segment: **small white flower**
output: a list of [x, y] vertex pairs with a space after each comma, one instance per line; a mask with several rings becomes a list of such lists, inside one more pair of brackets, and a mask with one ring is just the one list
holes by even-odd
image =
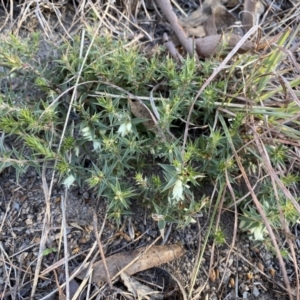
[[172, 194], [172, 198], [176, 200], [176, 201], [183, 200], [183, 184], [181, 180], [179, 179], [177, 179], [174, 185]]
[[91, 129], [90, 127], [86, 127], [81, 130], [83, 137], [89, 140], [90, 142], [92, 139], [92, 134]]
[[74, 183], [75, 179], [75, 178], [72, 174], [70, 175], [66, 178], [65, 179], [63, 182], [64, 185], [68, 188], [70, 188], [73, 183]]
[[96, 140], [94, 141], [93, 142], [93, 147], [94, 151], [98, 149], [100, 149], [101, 145], [102, 144], [98, 141]]
[[118, 131], [118, 133], [120, 133], [122, 137], [123, 137], [132, 131], [132, 123], [130, 122], [125, 122], [127, 123], [122, 123], [119, 128]]

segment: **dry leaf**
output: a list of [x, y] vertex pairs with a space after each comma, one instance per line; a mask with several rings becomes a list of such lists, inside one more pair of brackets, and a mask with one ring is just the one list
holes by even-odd
[[230, 287], [234, 287], [235, 285], [235, 281], [233, 277], [231, 277], [229, 281], [229, 285]]
[[194, 27], [189, 27], [184, 30], [186, 31], [188, 36], [191, 37], [189, 36], [198, 37], [204, 37], [205, 35], [205, 31], [203, 26], [201, 25]]
[[227, 11], [228, 10], [221, 6], [215, 9], [212, 15], [208, 18], [204, 24], [204, 29], [207, 36], [210, 35], [214, 35], [220, 33], [221, 33], [227, 29], [231, 26], [234, 25], [237, 20], [231, 13]]
[[21, 201], [19, 202], [24, 202], [27, 198], [29, 196], [25, 195], [23, 196], [19, 199]]
[[126, 242], [131, 242], [132, 240], [132, 238], [127, 234], [123, 232], [120, 232], [120, 235], [124, 238]]
[[198, 9], [194, 11], [188, 16], [179, 20], [178, 20], [180, 25], [184, 28], [191, 27], [195, 27], [200, 25], [204, 23], [208, 17], [210, 15], [204, 14], [203, 15], [202, 9], [200, 6]]
[[257, 266], [260, 271], [263, 272], [264, 272], [264, 265], [260, 262], [258, 262]]
[[215, 20], [213, 15], [211, 15], [211, 17], [210, 15], [204, 24], [203, 27], [205, 32], [205, 36], [217, 35], [218, 33], [217, 26], [216, 28]]
[[226, 5], [227, 8], [233, 8], [240, 4], [240, 1], [238, 0], [228, 0], [225, 5]]
[[231, 26], [233, 26], [238, 19], [233, 15], [226, 9], [221, 7], [218, 7], [214, 12], [214, 18], [216, 26], [218, 31], [224, 31], [230, 27]]
[[264, 5], [260, 2], [262, 1], [249, 0], [245, 0], [244, 5], [244, 11], [242, 17], [243, 29], [244, 27], [245, 32], [249, 31], [253, 26], [259, 23], [259, 19], [262, 14], [263, 14], [264, 10]]
[[274, 277], [276, 273], [275, 269], [271, 268], [269, 270], [269, 274], [273, 277]]
[[221, 42], [222, 36], [220, 35], [211, 35], [213, 36], [208, 36], [203, 38], [199, 38], [195, 40], [196, 50], [199, 56], [202, 57], [208, 57], [213, 55], [216, 51], [217, 47]]
[[59, 196], [55, 198], [54, 202], [57, 203], [61, 202], [61, 196], [60, 198]]
[[180, 20], [180, 25], [183, 27], [194, 27], [198, 26], [202, 24], [207, 20], [209, 16], [213, 15], [214, 11], [220, 7], [225, 9], [226, 8], [222, 5], [220, 0], [208, 0], [204, 1], [203, 5], [193, 12], [187, 17]]
[[77, 223], [75, 222], [71, 222], [69, 223], [70, 225], [71, 226], [78, 229], [83, 231], [84, 229]]
[[216, 276], [217, 278], [216, 273], [214, 269], [211, 269], [209, 277], [212, 282], [215, 282], [216, 280]]
[[[128, 275], [131, 275], [136, 273], [162, 264], [173, 260], [178, 258], [183, 255], [185, 251], [182, 245], [177, 244], [172, 245], [166, 245], [154, 246], [147, 250], [147, 247], [145, 247], [132, 251], [125, 252], [116, 254], [109, 257], [106, 260], [107, 267], [111, 278], [115, 276], [116, 274], [135, 259], [138, 257], [138, 259], [133, 263], [125, 270]], [[106, 275], [102, 260], [94, 263], [92, 269], [93, 267], [92, 282], [106, 282]], [[84, 278], [88, 268], [88, 264], [86, 264], [76, 277], [80, 279]]]
[[219, 279], [220, 275], [220, 273], [218, 269], [215, 269], [216, 277], [216, 279]]
[[[196, 50], [199, 56], [204, 57], [209, 57], [213, 55], [219, 50], [224, 50], [226, 45], [226, 50], [230, 50], [236, 46], [237, 44], [241, 39], [241, 37], [233, 34], [225, 34], [223, 35], [217, 35], [207, 36], [203, 38], [199, 38], [195, 40]], [[248, 51], [252, 50], [256, 47], [255, 46], [252, 42], [248, 41], [247, 41], [239, 48], [238, 53], [244, 53]]]
[[254, 275], [253, 274], [251, 271], [247, 273], [247, 278], [248, 280], [252, 280]]
[[260, 249], [256, 247], [254, 247], [250, 249], [252, 250], [252, 251], [256, 253], [260, 253]]
[[152, 114], [150, 110], [142, 101], [132, 100], [129, 97], [128, 100], [132, 114], [136, 117], [139, 118], [147, 119], [147, 121], [143, 122], [144, 125], [148, 130], [156, 133], [156, 127], [155, 118], [153, 114]]

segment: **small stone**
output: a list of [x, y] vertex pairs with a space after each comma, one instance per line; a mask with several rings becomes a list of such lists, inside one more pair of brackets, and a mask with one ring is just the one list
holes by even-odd
[[289, 275], [293, 273], [293, 270], [291, 269], [287, 269], [286, 271], [288, 275]]
[[254, 297], [258, 297], [260, 294], [259, 289], [258, 291], [258, 287], [257, 289], [254, 285], [252, 293]]
[[249, 271], [249, 267], [245, 265], [243, 267], [244, 271], [248, 272]]
[[88, 192], [84, 192], [82, 195], [84, 199], [89, 199], [90, 197], [90, 196]]
[[[232, 274], [232, 272], [228, 269], [226, 269], [223, 279], [224, 283], [227, 283], [229, 280]], [[222, 275], [223, 277], [223, 274]]]
[[40, 237], [36, 237], [34, 240], [34, 243], [38, 243], [38, 245], [41, 241], [41, 238]]
[[244, 293], [243, 291], [243, 299], [248, 299], [250, 295], [249, 293], [245, 291]]
[[217, 295], [214, 295], [209, 298], [212, 300], [218, 300], [218, 299]]
[[268, 253], [265, 253], [263, 256], [264, 260], [267, 261], [272, 260], [272, 255]]
[[243, 292], [248, 291], [249, 291], [249, 286], [247, 284], [243, 283], [240, 285], [240, 288]]
[[88, 225], [87, 227], [89, 231], [93, 231], [94, 230], [94, 226], [92, 225]]
[[34, 224], [33, 223], [32, 219], [26, 219], [25, 224], [26, 222], [26, 225], [30, 226], [30, 225]]

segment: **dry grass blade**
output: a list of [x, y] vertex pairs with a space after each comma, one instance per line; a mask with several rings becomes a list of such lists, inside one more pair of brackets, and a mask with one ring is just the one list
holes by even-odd
[[235, 54], [240, 48], [257, 29], [258, 27], [254, 26], [239, 42], [230, 52], [222, 62], [214, 71], [210, 77], [208, 78], [200, 89], [193, 101], [189, 110], [188, 117], [187, 117], [183, 141], [182, 152], [183, 155], [184, 153], [186, 144], [189, 130], [190, 122], [191, 117], [194, 106], [197, 100], [205, 89], [212, 81], [222, 69]]
[[[10, 275], [12, 272], [13, 264], [10, 259], [3, 246], [2, 242], [0, 242], [0, 258], [3, 263], [8, 263], [6, 264], [10, 267], [5, 267], [4, 270], [5, 271], [4, 276], [8, 279], [12, 278], [11, 277]], [[0, 294], [1, 298], [3, 299], [4, 297], [12, 295], [15, 296], [16, 291], [10, 284], [10, 280], [6, 280], [2, 294]], [[7, 289], [7, 293], [6, 291]]]
[[169, 0], [156, 0], [157, 5], [159, 6], [162, 11], [169, 22], [177, 37], [181, 44], [190, 56], [192, 57], [196, 54], [194, 52], [192, 40], [187, 37], [184, 31], [180, 25], [179, 24], [178, 19], [175, 13], [173, 12], [172, 7]]
[[43, 257], [43, 251], [44, 251], [50, 228], [51, 216], [50, 204], [51, 188], [49, 191], [49, 189], [46, 178], [46, 164], [44, 164], [43, 167], [42, 178], [44, 195], [45, 197], [45, 204], [46, 210], [44, 218], [42, 235], [40, 244], [38, 257], [34, 276], [33, 281], [31, 293], [31, 297], [33, 298], [35, 294], [41, 269]]
[[[257, 210], [261, 216], [271, 239], [277, 255], [283, 276], [286, 287], [288, 291], [289, 296], [291, 300], [293, 299], [292, 295], [292, 291], [283, 259], [277, 242], [269, 221], [266, 216], [258, 199], [251, 186], [249, 179], [241, 162], [241, 158], [238, 156], [236, 151], [233, 145], [234, 145], [232, 141], [225, 122], [222, 116], [219, 117], [225, 131], [226, 135], [230, 142], [234, 155], [243, 177], [248, 189], [249, 189], [252, 198]], [[268, 162], [265, 151], [263, 151], [261, 141], [254, 128], [255, 138], [256, 143], [259, 151], [264, 162]], [[267, 163], [269, 170], [268, 170], [272, 177], [274, 178], [275, 173]]]
[[[10, 8], [8, 12], [5, 5], [3, 5], [3, 6], [6, 16], [2, 26], [0, 27], [0, 31], [1, 33], [3, 29], [6, 25], [9, 19], [10, 19], [12, 25], [13, 21], [13, 7], [14, 6], [10, 5]], [[0, 1], [3, 3], [3, 0]]]
[[176, 61], [181, 62], [183, 61], [183, 57], [180, 55], [175, 46], [173, 42], [174, 41], [169, 40], [169, 38], [167, 34], [165, 33], [164, 32], [163, 39], [164, 44], [168, 51], [171, 55]]
[[218, 192], [218, 194], [216, 202], [212, 212], [211, 213], [210, 221], [209, 223], [207, 232], [204, 241], [202, 245], [201, 244], [202, 248], [199, 247], [196, 261], [191, 277], [191, 282], [189, 288], [189, 292], [188, 296], [189, 300], [191, 298], [194, 291], [195, 282], [196, 282], [197, 275], [199, 272], [200, 267], [203, 257], [205, 249], [207, 245], [209, 236], [211, 235], [212, 229], [214, 222], [215, 216], [217, 212], [217, 209], [220, 203], [223, 199], [225, 194], [225, 186], [226, 185], [222, 184], [218, 191], [217, 182], [214, 187], [214, 189], [211, 196], [211, 199], [214, 199], [216, 193]]
[[93, 216], [93, 217], [95, 233], [97, 242], [98, 244], [99, 250], [103, 264], [104, 270], [105, 270], [106, 278], [106, 282], [108, 282], [110, 288], [112, 288], [112, 284], [111, 280], [110, 275], [106, 261], [105, 256], [100, 238], [97, 231], [98, 226], [97, 225], [97, 217], [95, 212]]
[[[81, 265], [75, 272], [73, 272], [69, 279], [69, 280], [73, 280], [82, 269], [85, 265], [86, 267], [87, 262], [90, 258], [94, 252], [97, 246], [97, 242], [96, 240], [91, 248], [90, 248], [88, 253]], [[54, 265], [43, 271], [42, 275], [44, 275], [63, 264], [66, 259], [65, 258], [61, 260], [62, 261], [56, 263], [56, 265]], [[41, 300], [45, 300], [56, 294], [60, 288], [61, 289], [64, 288], [66, 285], [66, 283], [62, 283], [58, 288], [54, 290], [50, 293], [41, 299]], [[90, 267], [87, 271], [87, 275], [85, 276], [89, 277], [92, 271], [92, 270]], [[106, 217], [105, 219], [103, 224], [105, 224]]]
[[[66, 208], [66, 201], [68, 193], [68, 191], [69, 190], [65, 189], [65, 195], [61, 197], [61, 201], [62, 217], [62, 229], [63, 239], [64, 245], [63, 243], [64, 249], [64, 256], [65, 258], [69, 256], [68, 251], [68, 244], [67, 231], [66, 214], [65, 216]], [[69, 282], [70, 284], [69, 272], [69, 268], [68, 261], [66, 258], [65, 263], [65, 271], [66, 291], [66, 298], [69, 299], [70, 297], [70, 287]]]

